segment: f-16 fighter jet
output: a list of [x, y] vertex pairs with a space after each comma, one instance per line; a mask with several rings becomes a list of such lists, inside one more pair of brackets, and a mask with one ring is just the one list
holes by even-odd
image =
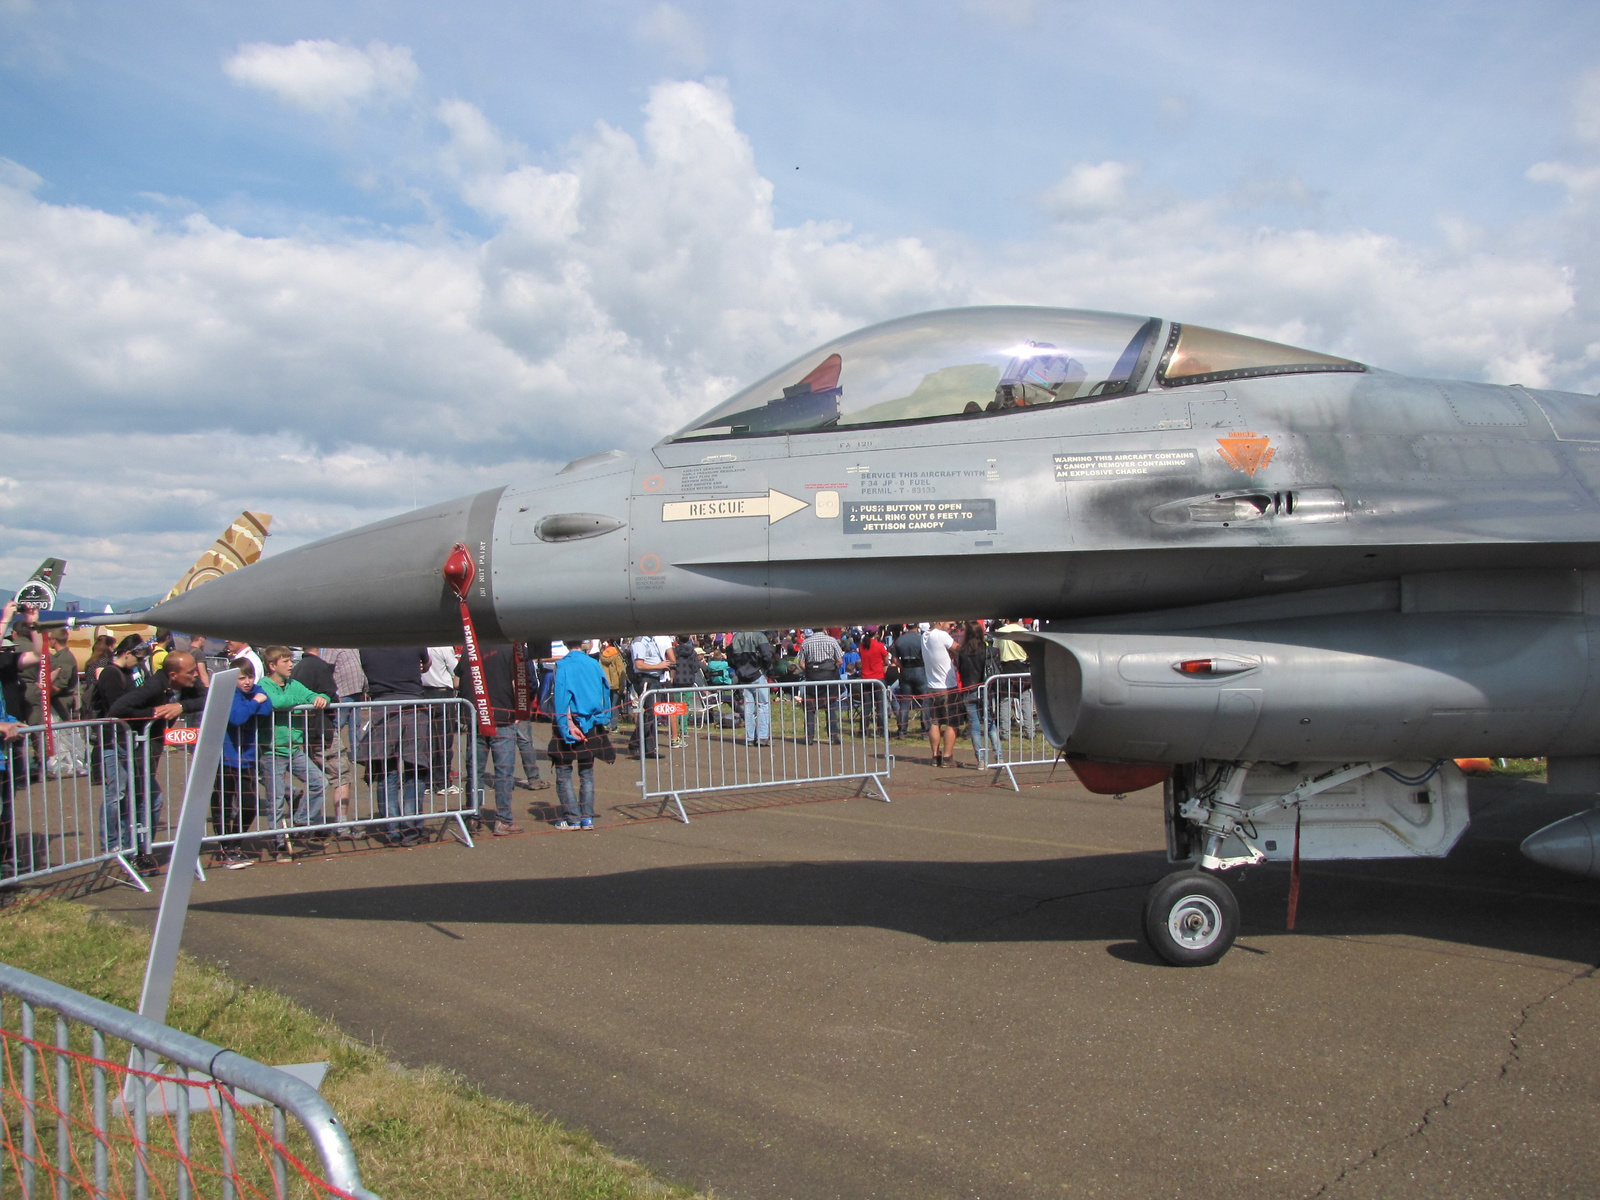
[[147, 619], [191, 631], [312, 644], [438, 643], [457, 639], [460, 611], [440, 568], [460, 543], [477, 568], [467, 599], [483, 637], [537, 640], [633, 630], [710, 630], [1017, 613], [1047, 618], [1042, 632], [1024, 636], [1038, 709], [1051, 741], [1080, 762], [1119, 764], [1112, 789], [1165, 779], [1169, 857], [1182, 868], [1152, 890], [1144, 912], [1148, 940], [1173, 963], [1211, 963], [1233, 942], [1239, 909], [1220, 871], [1264, 860], [1446, 855], [1469, 820], [1456, 755], [1549, 756], [1552, 787], [1600, 789], [1600, 407], [1594, 396], [1402, 376], [1332, 355], [1160, 318], [1047, 308], [989, 307], [918, 314], [849, 334], [794, 360], [638, 456], [611, 451], [572, 461], [551, 479], [517, 481], [280, 554], [155, 608]]

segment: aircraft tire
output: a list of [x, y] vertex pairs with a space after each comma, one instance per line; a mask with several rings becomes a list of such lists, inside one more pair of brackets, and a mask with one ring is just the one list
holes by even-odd
[[1143, 927], [1148, 944], [1161, 958], [1176, 966], [1206, 966], [1218, 961], [1232, 945], [1237, 934], [1240, 920], [1238, 902], [1230, 888], [1215, 875], [1195, 870], [1186, 870], [1170, 874], [1152, 887], [1146, 897], [1143, 913]]

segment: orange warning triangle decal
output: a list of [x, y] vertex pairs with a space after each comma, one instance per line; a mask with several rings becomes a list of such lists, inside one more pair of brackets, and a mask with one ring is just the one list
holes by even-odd
[[1251, 476], [1268, 465], [1273, 458], [1274, 452], [1270, 445], [1270, 438], [1251, 432], [1231, 432], [1228, 437], [1218, 439], [1219, 453], [1231, 466]]

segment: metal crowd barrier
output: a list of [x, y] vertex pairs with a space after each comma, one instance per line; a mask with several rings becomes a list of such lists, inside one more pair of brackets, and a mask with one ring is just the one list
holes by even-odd
[[[330, 703], [321, 709], [301, 708], [252, 718], [243, 726], [232, 726], [212, 796], [205, 844], [233, 852], [290, 853], [325, 839], [370, 836], [392, 844], [413, 841], [431, 820], [453, 825], [466, 846], [473, 844], [467, 823], [483, 806], [473, 707], [467, 699], [447, 698]], [[148, 775], [158, 785], [143, 798], [155, 847], [171, 846], [188, 764], [189, 738], [198, 731], [169, 728], [159, 768]]]
[[50, 755], [44, 726], [22, 727], [20, 737], [0, 742], [5, 770], [0, 773], [0, 881], [15, 884], [68, 868], [115, 861], [139, 887], [144, 888], [128, 857], [136, 852], [139, 796], [134, 739], [122, 723], [110, 720], [58, 722], [52, 728], [54, 755]]
[[[268, 853], [289, 853], [326, 838], [373, 836], [392, 843], [414, 841], [429, 821], [452, 823], [466, 845], [473, 845], [468, 823], [483, 806], [488, 767], [480, 771], [472, 706], [464, 699], [330, 703], [326, 708], [293, 710], [231, 729], [231, 747], [213, 789], [207, 844]], [[44, 726], [22, 727], [18, 737], [0, 743], [0, 884], [25, 883], [55, 872], [102, 863], [118, 865], [133, 885], [148, 891], [132, 859], [172, 845], [195, 730], [172, 725], [158, 744], [131, 722], [103, 719], [56, 723], [53, 727], [54, 756], [48, 754]]]
[[1058, 750], [1049, 744], [1037, 719], [1030, 673], [991, 676], [983, 685], [981, 712], [984, 728], [983, 744], [986, 752], [980, 754], [980, 764], [990, 770], [1003, 771], [1014, 790], [1020, 791], [1013, 767], [1052, 764], [1058, 760]]
[[[65, 1199], [74, 1193], [98, 1197], [199, 1196], [341, 1197], [345, 1200], [379, 1200], [364, 1188], [350, 1140], [328, 1102], [309, 1084], [274, 1068], [19, 969], [0, 964], [0, 1038], [4, 1054], [0, 1130], [0, 1194]], [[300, 1125], [322, 1169], [319, 1174], [288, 1149], [290, 1116]], [[250, 1106], [269, 1104], [270, 1118], [251, 1114]]]
[[681, 797], [692, 794], [856, 779], [886, 802], [890, 801], [882, 782], [891, 775], [889, 696], [881, 680], [850, 680], [834, 682], [746, 684], [723, 687], [653, 688], [643, 694], [639, 716], [640, 786], [645, 798], [660, 798], [659, 814], [674, 805], [679, 819], [689, 823]]

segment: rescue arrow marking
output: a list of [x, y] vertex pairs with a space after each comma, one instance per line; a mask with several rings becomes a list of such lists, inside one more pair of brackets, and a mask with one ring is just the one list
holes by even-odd
[[726, 498], [696, 501], [667, 502], [662, 505], [662, 521], [674, 521], [766, 516], [770, 525], [808, 507], [807, 501], [770, 489], [765, 496]]

